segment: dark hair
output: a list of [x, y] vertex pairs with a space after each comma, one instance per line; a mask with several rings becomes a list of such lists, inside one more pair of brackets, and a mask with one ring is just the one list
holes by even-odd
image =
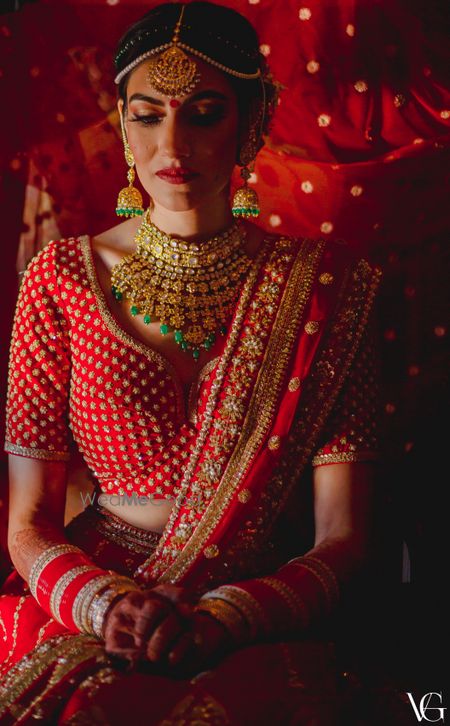
[[[227, 7], [203, 1], [186, 4], [181, 27], [180, 40], [221, 64], [239, 72], [252, 74], [260, 69], [262, 74], [260, 79], [241, 79], [226, 72], [226, 76], [236, 95], [241, 123], [245, 125], [249, 123], [252, 116], [263, 110], [261, 134], [268, 133], [270, 120], [274, 109], [276, 97], [276, 87], [269, 74], [265, 59], [259, 51], [259, 41], [255, 30], [248, 20], [239, 13]], [[180, 16], [183, 3], [164, 3], [153, 8], [127, 30], [118, 43], [115, 61], [117, 74], [143, 53], [171, 41], [175, 26]], [[127, 73], [118, 83], [118, 95], [124, 102], [126, 109], [127, 89], [130, 73]], [[262, 138], [258, 146], [263, 145]]]

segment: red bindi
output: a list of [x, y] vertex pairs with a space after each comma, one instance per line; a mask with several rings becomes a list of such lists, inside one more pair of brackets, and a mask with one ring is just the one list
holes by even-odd
[[171, 99], [169, 103], [170, 107], [174, 108], [178, 108], [180, 105], [180, 101], [179, 101], [175, 99]]

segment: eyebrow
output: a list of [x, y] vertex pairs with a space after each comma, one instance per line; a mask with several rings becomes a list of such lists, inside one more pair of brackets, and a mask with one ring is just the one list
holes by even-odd
[[[227, 97], [223, 94], [217, 91], [211, 90], [204, 90], [194, 95], [189, 98], [189, 103], [192, 102], [207, 99], [216, 99], [226, 101]], [[147, 95], [139, 93], [134, 93], [129, 99], [129, 104], [134, 100], [146, 101], [155, 105], [163, 107], [166, 104], [161, 99], [157, 99]]]

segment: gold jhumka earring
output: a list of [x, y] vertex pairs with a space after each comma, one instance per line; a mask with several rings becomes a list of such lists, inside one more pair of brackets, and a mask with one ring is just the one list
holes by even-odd
[[253, 125], [250, 134], [250, 138], [243, 146], [240, 152], [239, 159], [240, 165], [242, 166], [240, 174], [245, 183], [237, 189], [233, 197], [232, 210], [232, 214], [236, 217], [250, 218], [251, 217], [255, 218], [259, 216], [260, 212], [259, 199], [256, 191], [248, 186], [248, 180], [251, 176], [254, 166], [254, 160], [257, 152], [256, 129]]
[[127, 174], [129, 185], [121, 190], [119, 194], [116, 209], [116, 215], [123, 217], [127, 217], [140, 216], [144, 213], [142, 196], [138, 189], [132, 185], [135, 179], [135, 173], [134, 169], [135, 161], [130, 147], [127, 141], [122, 113], [120, 113], [120, 118], [125, 159], [129, 167]]
[[[256, 191], [248, 186], [248, 181], [254, 169], [254, 163], [259, 147], [263, 124], [265, 99], [264, 101], [252, 115], [247, 139], [242, 146], [239, 153], [239, 163], [242, 168], [240, 174], [245, 183], [237, 189], [233, 197], [232, 209], [232, 213], [235, 217], [252, 218], [258, 217], [260, 213], [259, 199]], [[263, 95], [265, 90], [264, 83], [262, 83]]]

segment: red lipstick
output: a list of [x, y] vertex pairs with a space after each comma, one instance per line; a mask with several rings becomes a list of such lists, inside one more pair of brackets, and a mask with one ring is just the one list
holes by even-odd
[[163, 169], [156, 172], [157, 176], [167, 182], [173, 184], [183, 184], [188, 182], [198, 176], [198, 174], [190, 169], [186, 167], [171, 167]]

